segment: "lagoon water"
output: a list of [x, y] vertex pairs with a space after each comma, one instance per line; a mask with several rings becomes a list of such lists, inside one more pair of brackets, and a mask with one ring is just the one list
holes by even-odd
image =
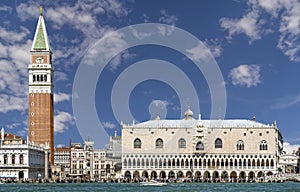
[[11, 191], [15, 192], [20, 191], [28, 191], [32, 192], [39, 191], [55, 191], [62, 192], [73, 191], [71, 192], [80, 191], [87, 191], [85, 192], [94, 191], [141, 191], [145, 192], [168, 191], [184, 191], [188, 192], [193, 191], [203, 191], [207, 192], [212, 191], [254, 191], [258, 192], [262, 191], [295, 192], [300, 191], [300, 183], [288, 182], [283, 183], [171, 183], [167, 185], [163, 186], [142, 186], [137, 183], [72, 183], [32, 183], [28, 184], [16, 183], [4, 184], [0, 185], [0, 191]]

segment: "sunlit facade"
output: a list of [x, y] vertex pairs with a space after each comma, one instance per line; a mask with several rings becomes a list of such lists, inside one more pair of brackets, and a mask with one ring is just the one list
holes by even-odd
[[178, 120], [160, 120], [159, 118], [138, 124], [126, 125], [122, 124], [122, 174], [124, 178], [139, 179], [166, 179], [175, 178], [227, 181], [232, 180], [251, 180], [278, 173], [278, 163], [279, 157], [282, 151], [282, 137], [275, 122], [269, 125], [258, 122], [255, 119], [251, 120], [240, 119], [230, 120], [202, 120], [200, 114], [198, 119], [194, 119], [192, 110], [188, 109], [185, 113], [184, 119]]
[[2, 128], [0, 136], [0, 179], [16, 179], [20, 180], [35, 179], [40, 179], [45, 177], [45, 153], [44, 148], [34, 145], [30, 144], [25, 140], [18, 136], [13, 134], [4, 132], [4, 129]]

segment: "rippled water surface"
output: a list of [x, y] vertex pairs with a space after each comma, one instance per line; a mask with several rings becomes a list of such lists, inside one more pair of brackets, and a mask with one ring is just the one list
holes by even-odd
[[47, 183], [25, 184], [0, 184], [0, 191], [14, 191], [12, 192], [21, 191], [29, 191], [33, 192], [38, 191], [60, 191], [64, 192], [71, 191], [142, 191], [146, 192], [167, 191], [244, 191], [271, 191], [292, 191], [300, 191], [300, 183], [288, 182], [283, 183], [200, 183], [170, 184], [163, 186], [142, 186], [139, 184], [131, 183], [133, 184], [113, 183], [54, 183]]

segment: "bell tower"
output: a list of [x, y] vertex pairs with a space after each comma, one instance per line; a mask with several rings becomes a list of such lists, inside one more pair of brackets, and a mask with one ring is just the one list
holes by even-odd
[[53, 94], [53, 74], [54, 70], [52, 64], [52, 54], [49, 42], [45, 24], [44, 19], [42, 12], [42, 7], [40, 7], [40, 14], [37, 25], [32, 46], [30, 53], [30, 63], [28, 67], [29, 73], [29, 79], [28, 114], [28, 133], [29, 141], [34, 144], [39, 145], [48, 146], [50, 149], [50, 154], [49, 159], [51, 166], [54, 162], [54, 117]]

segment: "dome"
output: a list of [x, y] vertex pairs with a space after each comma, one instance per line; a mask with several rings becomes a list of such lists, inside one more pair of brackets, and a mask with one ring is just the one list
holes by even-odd
[[193, 113], [190, 109], [190, 108], [189, 106], [185, 113], [185, 119], [191, 119], [193, 117]]

